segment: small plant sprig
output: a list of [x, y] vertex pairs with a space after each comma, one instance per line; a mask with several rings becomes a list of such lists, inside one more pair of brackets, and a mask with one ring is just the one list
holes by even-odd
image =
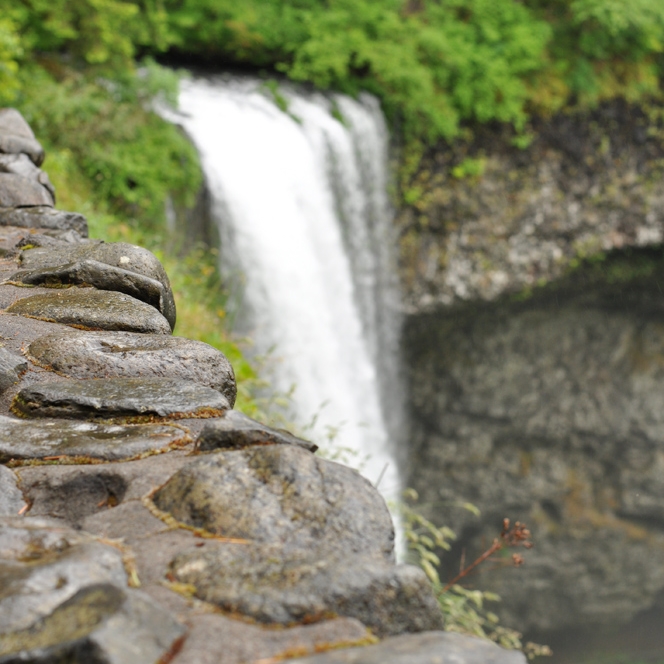
[[[518, 521], [514, 525], [510, 527], [510, 520], [504, 517], [502, 529], [500, 536], [494, 539], [492, 545], [474, 561], [461, 569], [461, 570], [442, 590], [443, 593], [449, 590], [462, 579], [472, 572], [481, 564], [489, 559], [501, 550], [505, 548], [522, 547], [528, 549], [532, 548], [531, 534], [526, 525]], [[520, 566], [526, 561], [520, 553], [513, 553], [511, 559], [511, 564], [516, 567]]]
[[[438, 569], [441, 562], [436, 550], [449, 551], [456, 535], [450, 528], [437, 526], [425, 517], [413, 506], [418, 500], [417, 491], [408, 488], [404, 493], [404, 500], [398, 507], [404, 527], [409, 561], [421, 567], [429, 579], [445, 620], [445, 629], [491, 640], [505, 648], [523, 651], [529, 659], [553, 654], [548, 646], [522, 641], [522, 635], [517, 631], [500, 625], [498, 616], [485, 608], [485, 602], [501, 601], [496, 593], [465, 588], [458, 583], [501, 550], [507, 548], [532, 548], [531, 534], [526, 525], [518, 521], [512, 526], [509, 519], [504, 519], [500, 535], [494, 539], [490, 547], [469, 565], [463, 566], [459, 573], [447, 585], [441, 582]], [[524, 563], [524, 557], [516, 551], [508, 563], [518, 567]], [[460, 503], [461, 507], [479, 516], [478, 508], [468, 503]]]

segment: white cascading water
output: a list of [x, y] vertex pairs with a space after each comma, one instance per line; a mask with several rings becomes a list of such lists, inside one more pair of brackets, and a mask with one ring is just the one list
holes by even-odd
[[[360, 471], [389, 498], [396, 497], [400, 484], [395, 458], [400, 416], [397, 351], [399, 323], [396, 272], [390, 258], [394, 244], [387, 192], [387, 132], [377, 100], [365, 95], [357, 101], [341, 95], [304, 94], [285, 86], [278, 89], [288, 108], [281, 111], [268, 88], [256, 79], [223, 78], [191, 80], [182, 84], [178, 122], [183, 126], [199, 150], [213, 202], [213, 214], [220, 228], [222, 271], [230, 281], [242, 274], [238, 325], [253, 338], [258, 351], [273, 357], [271, 383], [281, 393], [293, 388], [292, 401], [295, 420], [301, 427], [316, 421], [306, 433], [327, 450], [351, 450], [364, 464]], [[330, 430], [338, 433], [328, 441]]]

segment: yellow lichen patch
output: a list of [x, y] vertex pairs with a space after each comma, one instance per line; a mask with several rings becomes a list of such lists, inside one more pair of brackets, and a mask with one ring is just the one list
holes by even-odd
[[208, 531], [203, 528], [191, 526], [177, 520], [169, 513], [159, 509], [152, 500], [152, 497], [159, 488], [156, 488], [142, 498], [142, 503], [151, 514], [165, 523], [172, 530], [180, 529], [187, 530], [199, 537], [227, 543], [240, 544], [249, 544], [250, 540], [239, 538], [230, 538], [217, 535]]

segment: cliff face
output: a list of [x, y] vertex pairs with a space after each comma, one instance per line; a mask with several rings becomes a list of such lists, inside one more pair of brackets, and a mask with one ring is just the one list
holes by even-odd
[[[664, 483], [664, 272], [660, 248], [664, 219], [664, 181], [661, 177], [661, 145], [643, 115], [616, 104], [588, 117], [561, 117], [539, 127], [539, 138], [524, 153], [505, 146], [500, 137], [485, 135], [485, 171], [481, 177], [457, 179], [442, 172], [458, 155], [431, 153], [427, 168], [414, 178], [423, 187], [418, 204], [401, 212], [403, 274], [409, 310], [402, 342], [408, 376], [411, 445], [408, 484], [418, 490], [432, 520], [452, 526], [461, 536], [456, 556], [447, 555], [451, 576], [463, 549], [469, 561], [498, 534], [503, 517], [527, 522], [536, 543], [523, 569], [504, 568], [485, 573], [476, 586], [498, 591], [503, 598], [501, 611], [508, 622], [523, 629], [547, 630], [601, 623], [617, 624], [652, 606], [664, 585], [664, 516], [661, 499]], [[467, 500], [481, 508], [481, 518], [453, 506]], [[597, 257], [570, 273], [584, 255]]]
[[525, 151], [512, 147], [509, 136], [501, 130], [481, 129], [472, 145], [430, 150], [406, 187], [406, 197], [416, 201], [402, 209], [396, 222], [400, 231], [401, 271], [406, 293], [406, 304], [411, 311], [425, 311], [460, 301], [491, 300], [502, 294], [521, 291], [560, 277], [577, 259], [618, 248], [657, 245], [662, 242], [664, 218], [664, 179], [662, 175], [664, 152], [661, 132], [643, 112], [620, 103], [604, 106], [592, 114], [564, 115], [534, 124], [535, 139]]

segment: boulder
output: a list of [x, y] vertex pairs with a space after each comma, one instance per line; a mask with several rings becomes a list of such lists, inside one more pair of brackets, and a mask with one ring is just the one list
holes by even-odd
[[119, 330], [167, 335], [171, 333], [171, 328], [167, 320], [153, 307], [128, 295], [111, 291], [100, 291], [93, 288], [72, 288], [50, 293], [38, 294], [18, 300], [7, 308], [7, 312], [87, 329]]
[[178, 520], [221, 536], [247, 539], [257, 543], [283, 543], [283, 557], [316, 549], [326, 558], [368, 554], [386, 562], [394, 562], [394, 530], [389, 512], [382, 497], [369, 481], [350, 468], [318, 457], [299, 447], [290, 445], [270, 445], [206, 454], [176, 473], [154, 496], [153, 500], [159, 509], [168, 512]]
[[203, 428], [196, 441], [196, 448], [200, 451], [210, 451], [218, 449], [236, 449], [256, 445], [282, 444], [298, 446], [311, 452], [316, 452], [318, 446], [311, 442], [301, 439], [282, 429], [275, 429], [262, 424], [238, 411], [229, 410], [220, 417], [211, 421]]
[[218, 391], [189, 381], [164, 378], [110, 378], [98, 379], [43, 382], [24, 387], [14, 399], [11, 410], [25, 417], [98, 418], [151, 417], [207, 417], [217, 415], [230, 407], [227, 399]]
[[228, 611], [243, 614], [261, 622], [287, 624], [314, 621], [332, 615], [341, 615], [358, 619], [379, 636], [439, 629], [443, 627], [442, 615], [425, 574], [421, 569], [410, 565], [393, 565], [376, 555], [342, 555], [321, 544], [315, 548], [284, 551], [285, 543], [262, 543], [232, 544], [209, 551], [195, 550], [178, 554], [171, 564], [170, 573], [176, 581], [195, 587], [197, 596]]
[[[124, 376], [163, 377], [182, 379], [192, 381], [219, 391], [227, 398], [231, 408], [235, 402], [236, 390], [235, 376], [231, 365], [223, 353], [205, 343], [178, 337], [122, 332], [82, 332], [74, 334], [58, 333], [39, 338], [31, 343], [28, 350], [29, 357], [35, 363], [65, 376], [80, 379]], [[229, 414], [236, 411], [228, 411], [222, 421], [226, 421]]]

